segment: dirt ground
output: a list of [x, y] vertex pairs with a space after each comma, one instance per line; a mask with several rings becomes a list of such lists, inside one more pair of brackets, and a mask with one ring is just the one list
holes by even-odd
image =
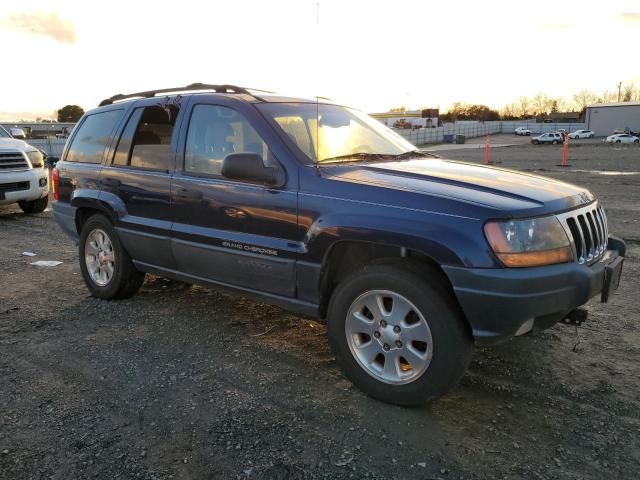
[[[571, 148], [569, 169], [558, 168], [562, 147], [522, 145], [492, 149], [492, 158], [503, 166], [531, 171], [589, 187], [607, 208], [611, 230], [627, 240], [628, 250], [620, 289], [608, 304], [588, 303], [589, 321], [579, 329], [561, 326], [522, 337], [495, 348], [476, 348], [470, 368], [457, 389], [439, 401], [422, 408], [399, 408], [369, 399], [343, 377], [332, 356], [321, 324], [292, 315], [278, 308], [150, 276], [139, 295], [125, 301], [105, 302], [90, 297], [80, 277], [76, 249], [56, 226], [51, 212], [25, 217], [17, 207], [0, 207], [0, 479], [232, 478], [563, 479], [640, 478], [640, 464], [640, 147], [611, 147], [589, 141]], [[447, 150], [446, 157], [482, 162], [484, 149]], [[30, 266], [32, 260], [60, 260], [64, 264], [50, 268]], [[36, 252], [36, 258], [20, 256], [23, 251]]]

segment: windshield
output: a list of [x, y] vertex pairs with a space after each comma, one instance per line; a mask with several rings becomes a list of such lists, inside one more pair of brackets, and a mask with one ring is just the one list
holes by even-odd
[[306, 155], [313, 162], [351, 161], [356, 157], [362, 158], [365, 153], [368, 157], [379, 156], [395, 156], [415, 151], [416, 147], [374, 119], [359, 111], [340, 106], [309, 103], [265, 103], [257, 106], [261, 111], [272, 118]]
[[11, 135], [3, 128], [5, 127], [0, 126], [0, 138], [11, 138]]

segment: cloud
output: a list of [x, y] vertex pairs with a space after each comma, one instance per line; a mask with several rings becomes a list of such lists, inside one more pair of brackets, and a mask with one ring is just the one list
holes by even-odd
[[61, 19], [56, 12], [38, 12], [34, 13], [24, 13], [11, 15], [7, 18], [5, 23], [11, 28], [15, 30], [27, 32], [36, 35], [41, 35], [49, 37], [61, 43], [75, 43], [76, 39], [75, 27], [71, 22]]
[[631, 24], [635, 24], [640, 25], [640, 12], [624, 12], [619, 14], [623, 22]]

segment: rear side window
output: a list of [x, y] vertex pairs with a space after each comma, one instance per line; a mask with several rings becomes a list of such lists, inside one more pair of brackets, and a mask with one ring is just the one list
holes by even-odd
[[135, 168], [166, 171], [169, 167], [169, 160], [171, 152], [171, 144], [173, 132], [178, 111], [175, 106], [162, 107], [153, 106], [136, 108], [129, 119], [117, 146], [113, 161], [113, 166], [125, 166]]
[[71, 162], [78, 162], [100, 164], [102, 160], [105, 149], [110, 140], [113, 131], [123, 114], [123, 110], [120, 109], [97, 113], [87, 116], [81, 125], [78, 131], [75, 135], [70, 146], [65, 160]]

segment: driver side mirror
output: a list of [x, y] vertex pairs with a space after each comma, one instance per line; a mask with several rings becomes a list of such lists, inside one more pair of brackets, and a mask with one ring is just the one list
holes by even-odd
[[273, 186], [282, 184], [284, 179], [280, 169], [272, 167], [266, 167], [261, 156], [255, 153], [233, 153], [228, 155], [223, 159], [221, 172], [223, 177], [230, 179], [264, 184]]

